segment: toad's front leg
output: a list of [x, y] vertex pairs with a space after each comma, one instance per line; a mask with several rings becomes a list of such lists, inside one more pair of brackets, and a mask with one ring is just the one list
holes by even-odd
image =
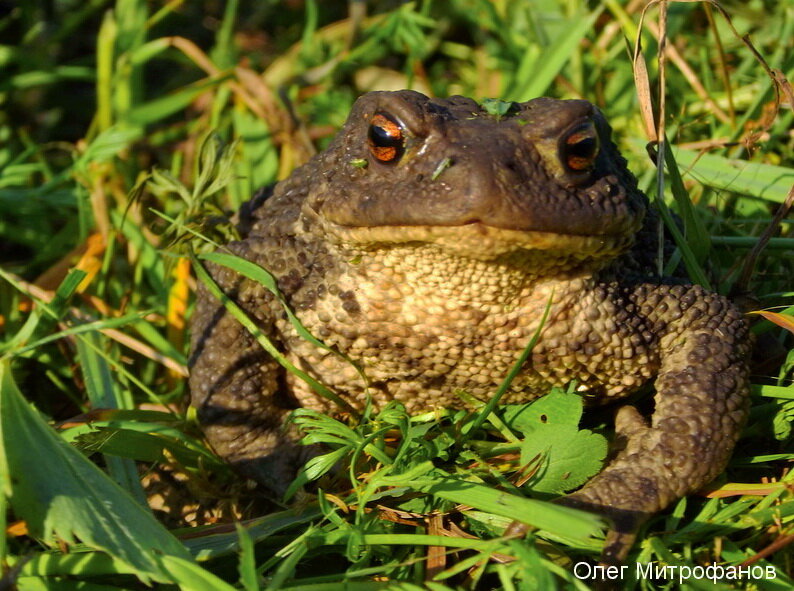
[[565, 504], [594, 511], [611, 518], [615, 527], [608, 534], [602, 557], [603, 562], [619, 562], [624, 560], [634, 540], [637, 527], [649, 516], [676, 500], [705, 486], [725, 468], [746, 417], [748, 409], [748, 328], [739, 311], [725, 298], [696, 286], [645, 285], [638, 286], [635, 292], [637, 305], [661, 336], [659, 340], [660, 369], [656, 382], [655, 408], [650, 427], [632, 406], [621, 408], [616, 419], [617, 443], [626, 445], [604, 470], [579, 491], [561, 501]]
[[[287, 416], [294, 407], [283, 390], [283, 369], [263, 349], [254, 336], [227, 311], [225, 307], [204, 285], [200, 284], [193, 318], [190, 369], [191, 398], [204, 432], [215, 451], [242, 473], [278, 493], [283, 492], [305, 459], [306, 451], [297, 441], [298, 436], [287, 422]], [[263, 334], [272, 339], [277, 338], [274, 327], [273, 296], [262, 286], [225, 267], [209, 264], [209, 270], [219, 288], [240, 306]], [[249, 243], [239, 242], [230, 244], [228, 251], [247, 259], [256, 260]]]

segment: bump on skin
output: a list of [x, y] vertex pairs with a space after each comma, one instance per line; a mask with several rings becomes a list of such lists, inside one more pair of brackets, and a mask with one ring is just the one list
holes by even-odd
[[[365, 94], [330, 147], [284, 181], [253, 211], [248, 238], [230, 246], [232, 251], [269, 269], [296, 315], [312, 333], [358, 362], [367, 375], [376, 405], [399, 399], [410, 411], [459, 406], [458, 388], [484, 400], [492, 394], [536, 331], [546, 305], [552, 301], [550, 317], [527, 364], [503, 400], [507, 403], [525, 402], [576, 379], [589, 404], [621, 399], [653, 379], [657, 393], [654, 413], [649, 422], [628, 406], [617, 415], [617, 455], [599, 475], [562, 502], [603, 513], [615, 522], [603, 555], [608, 562], [624, 559], [639, 523], [649, 515], [708, 483], [724, 468], [747, 415], [748, 327], [729, 300], [699, 287], [653, 276], [657, 219], [610, 140], [608, 124], [588, 102], [539, 99], [520, 105], [514, 118], [493, 119], [469, 99], [430, 100], [415, 92]], [[215, 451], [277, 492], [285, 488], [305, 454], [283, 421], [296, 405], [330, 412], [334, 409], [293, 375], [285, 373], [201, 286], [193, 321], [191, 397]], [[364, 407], [364, 384], [349, 364], [301, 339], [267, 290], [222, 268], [210, 267], [214, 278], [299, 367], [335, 390], [355, 408]], [[367, 139], [368, 124], [374, 112], [385, 111], [407, 127], [403, 159], [386, 167], [371, 161]], [[592, 171], [566, 172], [557, 152], [560, 138], [585, 117], [599, 131], [601, 148]], [[433, 172], [444, 157], [451, 162], [434, 180]], [[370, 158], [366, 168], [348, 165], [351, 159]]]

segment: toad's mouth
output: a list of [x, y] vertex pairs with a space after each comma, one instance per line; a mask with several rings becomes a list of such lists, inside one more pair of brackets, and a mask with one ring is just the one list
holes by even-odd
[[473, 221], [460, 225], [451, 226], [429, 225], [393, 225], [370, 227], [341, 226], [327, 220], [319, 219], [322, 230], [328, 238], [339, 245], [364, 250], [371, 250], [396, 245], [405, 245], [410, 243], [431, 244], [460, 255], [482, 260], [491, 260], [522, 251], [540, 251], [551, 257], [560, 256], [585, 260], [612, 258], [626, 251], [634, 243], [634, 233], [615, 235], [579, 235], [531, 230], [517, 230], [494, 227], [479, 221]]

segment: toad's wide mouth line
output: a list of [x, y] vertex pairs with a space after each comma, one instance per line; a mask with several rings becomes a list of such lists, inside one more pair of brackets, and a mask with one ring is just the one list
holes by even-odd
[[614, 256], [626, 250], [634, 241], [633, 232], [626, 235], [580, 235], [528, 230], [517, 230], [494, 227], [477, 221], [453, 226], [415, 225], [400, 225], [369, 227], [342, 226], [326, 220], [321, 220], [321, 226], [328, 237], [339, 244], [363, 248], [413, 243], [436, 244], [448, 250], [458, 251], [469, 256], [475, 255], [493, 257], [521, 250], [572, 253], [579, 253], [583, 258], [588, 257]]

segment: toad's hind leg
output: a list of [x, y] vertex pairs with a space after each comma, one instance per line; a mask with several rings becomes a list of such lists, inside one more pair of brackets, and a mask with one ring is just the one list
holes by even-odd
[[[293, 478], [304, 454], [293, 429], [285, 422], [294, 405], [290, 405], [283, 393], [282, 368], [261, 347], [252, 334], [235, 319], [204, 285], [199, 284], [193, 328], [190, 366], [190, 380], [191, 398], [206, 436], [215, 451], [245, 475], [263, 484], [276, 493], [281, 493]], [[209, 270], [219, 287], [239, 304], [264, 334], [272, 337], [272, 296], [260, 285], [241, 277], [228, 268], [210, 265]], [[229, 246], [234, 253], [244, 257], [248, 252], [245, 244], [238, 243]]]
[[[748, 403], [748, 380], [747, 357], [749, 347], [746, 324], [738, 311], [726, 299], [695, 286], [661, 286], [640, 305], [646, 307], [646, 316], [661, 328], [661, 367], [656, 383], [656, 406], [650, 427], [633, 407], [623, 407], [616, 418], [617, 437], [626, 445], [607, 467], [579, 491], [561, 501], [565, 504], [602, 513], [613, 520], [614, 528], [609, 532], [602, 556], [604, 562], [614, 563], [624, 560], [633, 542], [637, 527], [650, 515], [678, 499], [701, 488], [716, 477], [725, 467], [747, 415]], [[664, 313], [654, 310], [662, 299], [666, 305]]]

